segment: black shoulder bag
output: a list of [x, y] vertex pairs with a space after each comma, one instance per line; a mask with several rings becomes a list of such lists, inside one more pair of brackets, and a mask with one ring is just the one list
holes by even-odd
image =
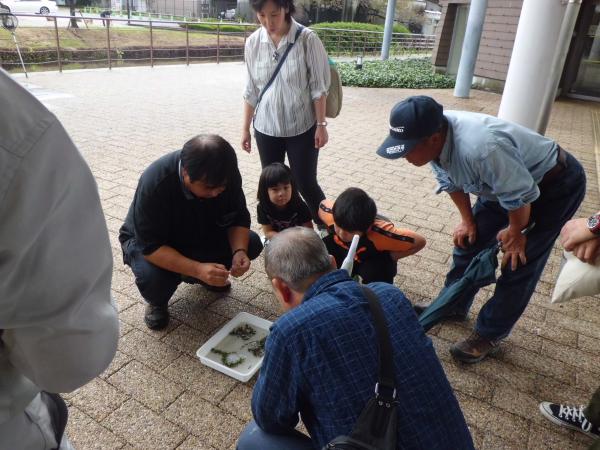
[[388, 329], [381, 306], [375, 294], [369, 289], [363, 286], [363, 292], [368, 300], [371, 313], [373, 317], [378, 340], [379, 356], [379, 369], [378, 380], [375, 386], [375, 396], [369, 400], [359, 417], [350, 436], [338, 436], [325, 446], [323, 450], [337, 449], [342, 450], [396, 450], [397, 440], [397, 427], [396, 394], [393, 367], [393, 352]]
[[272, 84], [279, 72], [289, 53], [291, 49], [298, 40], [299, 37], [304, 28], [304, 27], [298, 24], [297, 30], [295, 36], [294, 42], [288, 44], [286, 49], [278, 63], [271, 77], [267, 83], [260, 92], [257, 103], [255, 107], [255, 114], [257, 110], [262, 98], [264, 94]]

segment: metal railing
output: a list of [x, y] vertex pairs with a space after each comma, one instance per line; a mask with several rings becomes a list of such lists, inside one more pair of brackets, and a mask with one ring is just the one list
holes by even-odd
[[[32, 14], [16, 14], [20, 23], [15, 32], [27, 70], [62, 70], [70, 68], [93, 67], [108, 67], [181, 63], [189, 64], [206, 61], [216, 62], [238, 60], [243, 60], [244, 45], [248, 36], [257, 28], [257, 24], [222, 22], [189, 22], [100, 17], [96, 16], [43, 16]], [[338, 56], [379, 55], [383, 32], [328, 29], [316, 29], [329, 54]], [[434, 36], [394, 33], [390, 55], [397, 56], [430, 53], [434, 42]], [[20, 71], [21, 64], [12, 37], [8, 31], [0, 29], [0, 66], [8, 70]], [[78, 28], [71, 28], [73, 19], [77, 21]]]
[[[324, 45], [330, 55], [345, 55], [349, 56], [362, 55], [380, 55], [384, 32], [376, 31], [352, 30], [314, 27]], [[403, 56], [415, 54], [430, 54], [433, 48], [435, 41], [435, 35], [428, 35], [404, 33], [392, 33], [392, 39], [390, 47], [390, 56]]]

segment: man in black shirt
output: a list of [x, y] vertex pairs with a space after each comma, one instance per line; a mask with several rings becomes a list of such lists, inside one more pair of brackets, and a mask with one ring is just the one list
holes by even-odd
[[229, 276], [239, 277], [249, 270], [250, 261], [260, 254], [262, 245], [257, 234], [249, 230], [250, 221], [235, 152], [229, 143], [218, 135], [200, 135], [186, 142], [182, 149], [163, 156], [149, 166], [141, 176], [133, 200], [119, 236], [123, 251], [124, 263], [131, 267], [142, 297], [148, 302], [144, 319], [150, 329], [161, 329], [167, 326], [169, 319], [168, 302], [181, 281], [197, 282], [212, 290], [224, 291], [230, 287]]

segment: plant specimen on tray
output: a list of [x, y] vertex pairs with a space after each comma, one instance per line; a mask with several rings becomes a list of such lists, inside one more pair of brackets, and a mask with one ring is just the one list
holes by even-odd
[[265, 335], [262, 339], [253, 341], [243, 345], [247, 346], [247, 350], [254, 356], [258, 358], [262, 357], [264, 354], [265, 344], [266, 340], [266, 336]]
[[253, 327], [246, 323], [239, 326], [234, 329], [230, 332], [230, 335], [236, 336], [245, 341], [249, 340], [250, 338], [256, 334], [256, 330]]
[[227, 367], [232, 368], [237, 366], [241, 364], [245, 361], [245, 358], [236, 352], [228, 352], [215, 348], [211, 348], [211, 352], [221, 355], [221, 363]]

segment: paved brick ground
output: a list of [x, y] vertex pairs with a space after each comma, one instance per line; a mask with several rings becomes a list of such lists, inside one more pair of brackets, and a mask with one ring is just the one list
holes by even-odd
[[[117, 235], [142, 170], [157, 157], [179, 146], [190, 137], [201, 132], [217, 132], [239, 147], [243, 65], [231, 64], [87, 71], [58, 74], [33, 74], [28, 82], [45, 89], [37, 91], [63, 122], [91, 166], [99, 186], [114, 253], [113, 291], [120, 313], [122, 339], [116, 357], [107, 371], [88, 385], [67, 396], [72, 410], [68, 433], [79, 449], [233, 449], [239, 432], [251, 417], [249, 406], [252, 383], [242, 384], [201, 365], [193, 354], [212, 332], [240, 310], [274, 320], [278, 313], [259, 259], [226, 297], [210, 295], [199, 287], [182, 286], [171, 301], [172, 322], [165, 332], [149, 332], [142, 323], [143, 304], [129, 269], [122, 265]], [[538, 414], [537, 403], [542, 400], [585, 402], [600, 383], [600, 303], [593, 297], [561, 306], [550, 306], [549, 299], [559, 262], [556, 248], [528, 309], [496, 356], [475, 366], [459, 366], [449, 358], [448, 347], [455, 340], [466, 336], [480, 306], [490, 294], [489, 288], [479, 295], [468, 325], [443, 325], [432, 330], [432, 339], [459, 399], [479, 449], [584, 449], [591, 442], [585, 436], [554, 427]], [[375, 198], [381, 212], [427, 236], [429, 245], [420, 253], [401, 262], [396, 283], [415, 301], [434, 297], [442, 285], [451, 250], [450, 232], [458, 218], [448, 197], [431, 193], [435, 184], [428, 168], [417, 169], [401, 161], [389, 162], [374, 156], [374, 150], [386, 133], [387, 112], [396, 101], [415, 92], [407, 89], [345, 89], [343, 114], [329, 125], [331, 142], [322, 152], [319, 177], [327, 194], [334, 197], [347, 186], [361, 186]], [[563, 100], [555, 106], [548, 134], [579, 157], [588, 171], [588, 193], [580, 213], [586, 215], [598, 209], [599, 200], [593, 144], [591, 114], [599, 105]], [[433, 95], [447, 107], [496, 114], [500, 96], [475, 90], [470, 100], [455, 99], [450, 90], [418, 92]], [[254, 214], [259, 165], [258, 154], [238, 154], [250, 211]]]

